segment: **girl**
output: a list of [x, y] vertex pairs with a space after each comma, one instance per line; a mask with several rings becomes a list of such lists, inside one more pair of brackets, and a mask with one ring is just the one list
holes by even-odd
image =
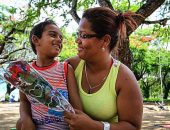
[[[69, 65], [65, 62], [60, 62], [56, 60], [55, 59], [55, 58], [60, 52], [62, 48], [62, 35], [59, 28], [58, 27], [54, 22], [50, 20], [46, 20], [46, 21], [40, 23], [33, 27], [30, 34], [30, 41], [33, 52], [37, 55], [37, 60], [32, 63], [32, 67], [38, 71], [42, 77], [46, 79], [53, 87], [54, 89], [58, 89], [60, 93], [62, 93], [65, 98], [69, 100], [69, 101], [73, 107], [74, 108], [81, 110], [82, 109], [78, 92], [75, 78], [74, 77], [74, 72], [71, 66]], [[53, 130], [65, 130], [69, 129], [68, 125], [64, 122], [64, 118], [63, 117], [62, 112], [55, 113], [54, 112], [55, 116], [49, 114], [49, 112], [52, 113], [52, 111], [47, 108], [46, 106], [41, 104], [37, 102], [29, 96], [27, 96], [21, 92], [20, 93], [20, 118], [17, 124], [17, 129], [20, 130], [40, 130], [44, 129]]]

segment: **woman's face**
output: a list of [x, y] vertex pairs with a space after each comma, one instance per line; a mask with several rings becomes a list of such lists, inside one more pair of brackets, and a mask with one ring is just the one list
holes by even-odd
[[76, 42], [78, 45], [78, 56], [82, 59], [87, 60], [91, 59], [96, 56], [100, 54], [102, 49], [100, 48], [102, 48], [102, 44], [103, 40], [96, 37], [98, 35], [93, 31], [91, 29], [91, 24], [86, 18], [82, 18], [79, 24], [78, 32], [77, 37]]

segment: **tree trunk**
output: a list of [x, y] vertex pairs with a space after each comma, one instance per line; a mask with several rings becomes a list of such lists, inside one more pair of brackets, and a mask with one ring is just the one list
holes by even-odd
[[130, 49], [129, 46], [129, 38], [127, 38], [121, 47], [120, 45], [117, 50], [114, 50], [114, 52], [112, 54], [113, 57], [119, 60], [126, 65], [131, 69], [132, 58], [132, 54]]
[[150, 88], [150, 86], [144, 86], [143, 89], [144, 93], [143, 94], [144, 98], [149, 98], [150, 96], [150, 92], [149, 94]]
[[164, 94], [163, 92], [164, 96], [163, 94], [163, 99], [168, 99], [168, 95], [170, 90], [170, 81], [165, 88], [164, 86]]

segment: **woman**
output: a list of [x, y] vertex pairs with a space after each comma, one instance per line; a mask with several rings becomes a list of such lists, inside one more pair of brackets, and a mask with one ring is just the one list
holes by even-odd
[[78, 36], [76, 41], [78, 45], [78, 56], [68, 59], [68, 61], [74, 68], [77, 81], [79, 88], [80, 97], [83, 105], [83, 109], [85, 113], [76, 110], [76, 114], [65, 112], [65, 121], [69, 123], [70, 130], [135, 130], [139, 130], [141, 127], [143, 106], [142, 102], [142, 98], [138, 84], [136, 79], [134, 75], [128, 67], [116, 60], [111, 57], [111, 51], [115, 49], [118, 45], [122, 43], [126, 37], [126, 26], [132, 29], [135, 29], [136, 24], [132, 17], [132, 16], [136, 14], [130, 12], [117, 14], [111, 10], [107, 8], [101, 7], [95, 7], [97, 8], [92, 8], [85, 11], [79, 24]]

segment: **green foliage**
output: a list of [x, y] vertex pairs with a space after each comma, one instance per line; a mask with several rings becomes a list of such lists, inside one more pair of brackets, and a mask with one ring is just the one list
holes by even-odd
[[162, 40], [160, 41], [164, 41], [162, 42], [166, 43], [170, 42], [170, 26], [169, 25], [167, 26], [162, 27], [161, 25], [157, 24], [155, 24], [153, 30], [157, 35], [158, 38]]
[[[143, 95], [146, 98], [151, 98], [149, 97], [156, 98], [160, 98], [161, 91], [160, 76], [160, 66], [162, 69], [161, 68], [163, 87], [164, 90], [169, 88], [168, 84], [170, 83], [170, 59], [169, 54], [170, 56], [170, 51], [168, 51], [164, 49], [158, 50], [152, 49], [148, 49], [131, 47], [132, 52], [134, 57], [134, 60], [132, 64], [132, 69], [141, 87]], [[152, 45], [153, 44], [149, 45], [152, 46]], [[166, 87], [168, 88], [165, 88]]]
[[154, 35], [153, 31], [153, 27], [151, 26], [152, 27], [142, 28], [138, 28], [134, 33], [133, 35], [132, 33], [132, 37], [134, 34], [136, 35], [141, 36], [151, 36], [153, 33]]
[[80, 0], [77, 5], [78, 9], [83, 10], [85, 10], [89, 8], [94, 4], [94, 0]]
[[[138, 29], [135, 33], [131, 35], [130, 39], [131, 43], [131, 50], [133, 54], [133, 58], [132, 69], [141, 87], [144, 98], [148, 98], [148, 99], [152, 98], [156, 98], [161, 99], [160, 94], [162, 97], [161, 93], [163, 93], [160, 91], [164, 91], [164, 95], [169, 91], [169, 87], [168, 84], [170, 83], [169, 78], [170, 80], [170, 56], [169, 58], [170, 53], [165, 46], [165, 41], [163, 38], [159, 38], [158, 36], [160, 28], [159, 29], [157, 28], [161, 26], [156, 27], [152, 28]], [[148, 36], [153, 37], [154, 40], [151, 42], [142, 42], [141, 39], [142, 36]], [[161, 90], [160, 72], [160, 68], [161, 70], [163, 86], [163, 90]], [[153, 30], [156, 29], [158, 30]]]
[[5, 101], [9, 101], [9, 96], [10, 98], [9, 94], [5, 94]]
[[0, 44], [3, 42], [4, 38], [5, 38], [3, 34], [0, 34]]
[[15, 14], [17, 10], [17, 8], [10, 6], [11, 7], [4, 5], [0, 5], [0, 18], [5, 18], [10, 16], [11, 14]]
[[127, 0], [112, 0], [111, 2], [113, 6], [113, 7], [115, 10], [119, 10], [123, 12], [130, 10], [130, 11], [134, 11], [134, 12], [138, 10], [141, 5], [142, 0], [141, 2], [141, 0], [137, 0], [132, 2], [133, 1], [128, 1], [130, 2], [129, 4]]
[[[148, 103], [151, 102], [155, 103], [156, 102], [161, 102], [161, 99], [159, 98], [151, 98], [147, 99], [149, 98], [144, 98], [144, 100], [143, 101]], [[164, 101], [166, 104], [170, 104], [170, 99], [164, 99]]]
[[65, 34], [64, 36], [65, 38], [63, 42], [63, 48], [59, 56], [59, 60], [61, 61], [65, 61], [64, 60], [69, 58], [75, 56], [77, 51], [77, 46], [75, 42], [75, 38], [71, 35], [66, 33]]

